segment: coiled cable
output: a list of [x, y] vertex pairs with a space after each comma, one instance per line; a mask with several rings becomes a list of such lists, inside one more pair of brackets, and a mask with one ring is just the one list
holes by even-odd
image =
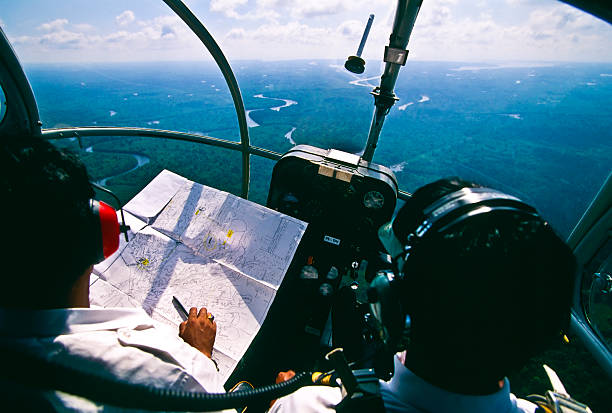
[[70, 366], [57, 363], [32, 354], [25, 354], [14, 349], [2, 348], [3, 357], [7, 362], [0, 376], [10, 382], [16, 382], [28, 387], [47, 390], [56, 390], [83, 397], [102, 404], [126, 408], [136, 408], [144, 410], [185, 411], [214, 411], [242, 407], [248, 404], [259, 404], [287, 395], [306, 385], [312, 385], [311, 373], [303, 372], [284, 382], [242, 391], [223, 393], [187, 392], [117, 381], [92, 372], [86, 372]]

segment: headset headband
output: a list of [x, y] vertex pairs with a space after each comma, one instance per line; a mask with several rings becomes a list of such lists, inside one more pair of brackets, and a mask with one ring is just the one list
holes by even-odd
[[424, 217], [421, 223], [412, 234], [419, 238], [423, 238], [428, 231], [433, 227], [437, 228], [437, 232], [442, 232], [469, 217], [498, 210], [511, 211], [527, 214], [534, 217], [538, 216], [537, 211], [532, 207], [526, 204], [518, 198], [489, 188], [463, 188], [439, 199], [424, 209]]
[[539, 217], [537, 211], [532, 207], [526, 204], [518, 198], [493, 189], [481, 187], [477, 188], [470, 188], [466, 187], [446, 195], [438, 199], [423, 209], [424, 216], [414, 230], [403, 240], [398, 239], [393, 229], [394, 220], [382, 226], [379, 230], [379, 238], [393, 259], [403, 261], [398, 263], [398, 270], [402, 268], [413, 247], [429, 233], [440, 233], [471, 217], [495, 211], [503, 211], [514, 212], [527, 215], [531, 217]]

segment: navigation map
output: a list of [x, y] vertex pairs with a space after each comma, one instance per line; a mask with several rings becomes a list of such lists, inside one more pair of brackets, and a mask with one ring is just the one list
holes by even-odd
[[290, 264], [294, 253], [306, 227], [306, 223], [230, 194], [207, 187], [197, 183], [190, 182], [181, 188], [155, 220], [152, 227], [188, 245], [197, 255], [224, 264], [273, 287], [278, 288]]
[[172, 297], [176, 296], [187, 309], [191, 307], [205, 307], [216, 317], [217, 333], [213, 354], [224, 380], [228, 378], [261, 327], [306, 228], [306, 223], [229, 194], [189, 181], [179, 189], [171, 191], [170, 200], [152, 222], [134, 235], [119, 256], [91, 285], [92, 304], [104, 306], [140, 306], [156, 321], [172, 326], [178, 331], [178, 326], [183, 320], [172, 303]]

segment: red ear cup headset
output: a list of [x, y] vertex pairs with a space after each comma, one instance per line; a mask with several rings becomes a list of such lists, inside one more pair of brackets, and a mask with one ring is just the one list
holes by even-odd
[[94, 244], [91, 263], [98, 264], [118, 250], [120, 233], [124, 233], [125, 241], [128, 242], [128, 230], [131, 228], [125, 224], [125, 219], [119, 198], [110, 190], [94, 182], [89, 182], [93, 187], [98, 190], [105, 193], [114, 198], [119, 206], [119, 210], [121, 214], [121, 223], [118, 222], [117, 215], [117, 211], [109, 205], [101, 201], [90, 199], [90, 208], [92, 220], [91, 229]]
[[90, 199], [90, 207], [92, 218], [92, 235], [94, 244], [93, 253], [93, 263], [96, 264], [111, 256], [119, 247], [119, 237], [121, 231], [116, 212], [114, 208], [104, 202]]
[[517, 198], [489, 188], [470, 188], [466, 187], [442, 197], [423, 209], [420, 221], [403, 239], [399, 239], [394, 228], [402, 228], [411, 224], [396, 219], [379, 228], [378, 236], [392, 258], [393, 271], [380, 272], [373, 280], [368, 291], [368, 295], [372, 312], [381, 326], [380, 336], [391, 354], [402, 350], [402, 338], [409, 325], [409, 318], [405, 308], [401, 305], [402, 295], [410, 269], [410, 257], [425, 243], [436, 234], [440, 234], [473, 217], [494, 213], [506, 213], [519, 214], [529, 219], [541, 219], [535, 209]]

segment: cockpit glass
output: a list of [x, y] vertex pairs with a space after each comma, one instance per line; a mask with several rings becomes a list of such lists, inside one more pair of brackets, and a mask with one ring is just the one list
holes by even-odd
[[6, 97], [3, 90], [1, 83], [0, 85], [0, 124], [3, 121], [6, 113], [7, 107]]
[[[424, 1], [408, 45], [409, 56], [394, 89], [399, 99], [387, 116], [373, 160], [394, 170], [401, 189], [409, 192], [426, 183], [447, 176], [458, 176], [510, 192], [535, 205], [562, 235], [567, 236], [610, 171], [612, 155], [612, 29], [609, 24], [561, 2], [432, 0]], [[240, 137], [233, 101], [221, 73], [194, 33], [160, 0], [130, 0], [98, 3], [33, 0], [13, 3], [4, 10], [1, 23], [23, 64], [33, 88], [44, 128], [117, 126], [178, 131], [238, 142]], [[232, 67], [241, 90], [251, 144], [283, 154], [298, 143], [360, 154], [364, 148], [373, 113], [372, 89], [379, 84], [384, 65], [381, 60], [394, 21], [394, 6], [387, 2], [344, 1], [308, 2], [263, 0], [247, 2], [214, 0], [207, 2], [192, 0], [186, 2], [219, 44]], [[347, 56], [356, 54], [370, 13], [376, 16], [361, 54], [366, 61], [365, 72], [357, 76], [343, 68]], [[262, 173], [253, 167], [253, 199], [266, 199], [268, 168]], [[138, 169], [121, 177], [127, 181], [140, 178]], [[232, 179], [240, 177], [240, 163], [232, 167]], [[156, 151], [161, 140], [151, 139], [148, 147]]]
[[374, 161], [388, 165], [395, 173], [402, 187], [410, 191], [441, 177], [456, 176], [508, 192], [535, 206], [558, 231], [567, 236], [590, 202], [609, 173], [612, 156], [612, 111], [605, 102], [612, 102], [612, 63], [550, 63], [505, 65], [501, 64], [474, 65], [440, 62], [413, 62], [398, 82], [395, 92], [401, 97], [387, 118]]
[[[25, 69], [35, 94], [44, 128], [57, 128], [81, 126], [103, 127], [134, 127], [152, 129], [172, 130], [198, 135], [214, 136], [233, 141], [239, 141], [238, 124], [228, 88], [219, 69], [197, 37], [181, 19], [163, 2], [155, 0], [140, 1], [129, 0], [86, 5], [78, 1], [36, 1], [16, 2], [3, 11], [3, 26]], [[32, 16], [32, 9], [39, 11]]]

